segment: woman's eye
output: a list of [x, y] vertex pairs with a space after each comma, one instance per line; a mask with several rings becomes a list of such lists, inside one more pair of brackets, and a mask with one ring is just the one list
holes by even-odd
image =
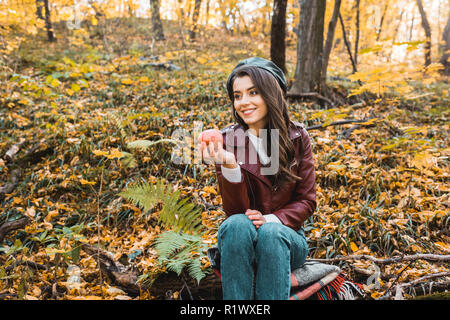
[[253, 95], [257, 95], [257, 91], [251, 91], [250, 94]]
[[234, 95], [234, 99], [239, 99], [240, 97], [240, 95]]

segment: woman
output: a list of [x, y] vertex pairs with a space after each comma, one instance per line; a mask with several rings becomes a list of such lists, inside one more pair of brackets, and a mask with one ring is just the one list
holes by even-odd
[[[306, 131], [300, 124], [289, 119], [287, 104], [284, 98], [286, 91], [286, 82], [283, 72], [271, 61], [257, 57], [241, 61], [233, 70], [227, 81], [227, 90], [233, 106], [233, 117], [237, 123], [222, 130], [224, 142], [206, 144], [201, 142], [202, 155], [205, 162], [215, 164], [219, 187], [227, 219], [221, 224], [218, 234], [218, 247], [221, 257], [221, 268], [223, 299], [246, 299], [285, 300], [289, 298], [291, 281], [290, 272], [304, 264], [308, 251], [307, 244], [302, 225], [313, 213], [316, 206], [315, 175], [310, 140]], [[270, 174], [264, 174], [264, 170], [274, 164], [277, 170]], [[252, 158], [257, 153], [256, 161]]]

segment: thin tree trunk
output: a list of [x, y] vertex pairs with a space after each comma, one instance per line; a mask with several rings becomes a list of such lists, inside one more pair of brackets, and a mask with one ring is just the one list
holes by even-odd
[[160, 15], [160, 0], [150, 0], [151, 7], [151, 11], [152, 29], [154, 36], [157, 41], [164, 40], [165, 40], [164, 32], [163, 31], [163, 27]]
[[182, 22], [184, 21], [184, 19], [185, 13], [182, 4], [183, 6], [183, 0], [178, 0], [178, 2], [180, 13], [180, 17], [179, 17]]
[[350, 44], [347, 39], [344, 22], [343, 21], [342, 15], [339, 13], [339, 20], [341, 25], [343, 36], [344, 42], [346, 46], [351, 62], [352, 66], [353, 73], [357, 72], [357, 68], [351, 51], [351, 47]]
[[210, 4], [210, 0], [207, 0], [206, 3], [206, 8], [205, 21], [205, 25], [208, 25], [209, 21], [209, 16]]
[[425, 32], [425, 38], [426, 36], [425, 45], [425, 67], [429, 66], [431, 63], [431, 28], [427, 18], [426, 13], [423, 7], [422, 0], [416, 0], [417, 5], [421, 16], [422, 26]]
[[327, 71], [328, 64], [331, 51], [332, 50], [335, 31], [340, 10], [341, 0], [335, 0], [333, 12], [332, 17], [328, 25], [327, 38], [325, 42], [323, 53], [322, 62], [321, 79], [322, 87], [326, 83]]
[[37, 0], [35, 1], [36, 5], [36, 14], [38, 19], [45, 20], [43, 13], [44, 5], [44, 1], [42, 0]]
[[56, 40], [53, 30], [53, 29], [50, 16], [50, 11], [49, 2], [48, 0], [44, 0], [45, 18], [45, 24], [47, 32], [48, 40], [50, 42], [55, 42]]
[[195, 0], [193, 16], [192, 17], [192, 26], [190, 30], [189, 31], [189, 37], [191, 40], [195, 39], [197, 31], [198, 25], [198, 21], [200, 13], [201, 1], [202, 0]]
[[404, 7], [403, 7], [398, 20], [398, 23], [394, 31], [392, 43], [395, 44], [399, 29], [402, 23], [402, 20], [404, 12]]
[[237, 5], [236, 10], [237, 8], [237, 14], [238, 12], [240, 23], [241, 21], [244, 27], [244, 32], [245, 34], [249, 34], [250, 32], [249, 33], [248, 25], [244, 18], [244, 16], [241, 12], [240, 8]]
[[412, 39], [412, 35], [414, 26], [415, 18], [415, 11], [413, 11], [413, 18], [412, 16], [409, 32], [409, 36], [408, 41], [411, 41]]
[[360, 30], [360, 0], [356, 0], [356, 21], [355, 25], [356, 29], [355, 43], [354, 48], [354, 58], [355, 66], [357, 66], [358, 62], [358, 50], [359, 46]]
[[450, 16], [447, 21], [447, 23], [443, 33], [443, 37], [442, 39], [444, 43], [441, 48], [442, 54], [442, 56], [439, 63], [443, 64], [444, 68], [443, 72], [447, 75], [450, 75], [450, 60], [449, 62], [450, 56]]
[[379, 41], [380, 39], [381, 34], [383, 25], [386, 15], [387, 10], [389, 5], [389, 0], [388, 0], [385, 5], [382, 16], [380, 20], [380, 23], [377, 32], [377, 36], [376, 41]]
[[286, 36], [286, 14], [287, 0], [274, 0], [271, 30], [271, 44], [270, 49], [271, 59], [276, 65], [282, 69], [285, 74], [287, 73], [286, 64], [286, 44], [285, 40]]

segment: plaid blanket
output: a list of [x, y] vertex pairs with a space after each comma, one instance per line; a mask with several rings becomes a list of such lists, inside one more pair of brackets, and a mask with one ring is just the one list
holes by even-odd
[[[341, 271], [339, 267], [314, 261], [306, 261], [300, 268], [296, 269], [291, 272], [291, 292], [289, 300], [355, 300], [358, 296], [363, 297], [365, 293], [361, 284], [356, 283], [347, 279], [341, 275]], [[207, 255], [212, 267], [217, 276], [221, 279], [220, 270], [220, 254], [217, 248], [208, 248]]]

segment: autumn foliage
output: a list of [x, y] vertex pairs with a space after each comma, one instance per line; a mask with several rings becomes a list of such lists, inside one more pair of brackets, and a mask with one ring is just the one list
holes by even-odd
[[[221, 129], [234, 122], [224, 83], [237, 61], [252, 56], [270, 57], [269, 40], [271, 5], [256, 6], [252, 21], [234, 1], [210, 1], [208, 16], [203, 4], [198, 22], [192, 21], [195, 1], [172, 1], [162, 8], [165, 41], [154, 41], [149, 15], [138, 17], [139, 3], [130, 0], [119, 12], [112, 2], [80, 4], [83, 19], [78, 27], [68, 27], [67, 20], [73, 24], [73, 2], [50, 1], [52, 27], [56, 40], [49, 43], [45, 20], [37, 17], [35, 1], [21, 1], [0, 14], [0, 299], [159, 299], [158, 278], [168, 269], [199, 287], [213, 275], [204, 250], [215, 245], [218, 226], [225, 217], [213, 166], [196, 163], [174, 163], [171, 156], [178, 145], [171, 136], [175, 129], [186, 129], [193, 137], [184, 148], [194, 151], [194, 124], [201, 124], [204, 129]], [[346, 102], [338, 105], [314, 97], [288, 100], [291, 118], [304, 124], [312, 139], [317, 178], [318, 209], [305, 226], [310, 248], [309, 258], [332, 258], [353, 255], [368, 255], [379, 258], [420, 254], [450, 255], [449, 176], [449, 85], [440, 60], [439, 43], [432, 42], [432, 64], [423, 66], [423, 35], [416, 11], [414, 26], [408, 18], [416, 10], [400, 1], [368, 1], [361, 13], [361, 22], [377, 8], [389, 7], [383, 25], [379, 20], [361, 26], [357, 71], [352, 70], [341, 29], [337, 29], [328, 67], [328, 86]], [[382, 265], [376, 286], [366, 280], [375, 270], [375, 263], [365, 258], [339, 262], [348, 276], [364, 284], [370, 300], [382, 297], [395, 284], [406, 283], [427, 275], [442, 273], [448, 289], [448, 265], [421, 259]], [[292, 84], [296, 60], [296, 36], [293, 30], [299, 18], [297, 2], [288, 1], [288, 24], [286, 60], [287, 77]], [[133, 291], [113, 273], [101, 272], [101, 258], [116, 262], [122, 274], [132, 274]], [[340, 8], [349, 34], [356, 35], [351, 4], [346, 3]], [[159, 196], [145, 205], [146, 195], [137, 196], [141, 186], [154, 195], [159, 184]], [[432, 34], [444, 28], [447, 16], [432, 21]], [[187, 218], [183, 225], [176, 225], [178, 209], [185, 210]], [[404, 298], [410, 298], [425, 293], [404, 290]], [[173, 288], [172, 298], [178, 298], [183, 285]], [[331, 9], [327, 9], [325, 21], [331, 18]], [[197, 32], [195, 39], [189, 36], [189, 30]]]

